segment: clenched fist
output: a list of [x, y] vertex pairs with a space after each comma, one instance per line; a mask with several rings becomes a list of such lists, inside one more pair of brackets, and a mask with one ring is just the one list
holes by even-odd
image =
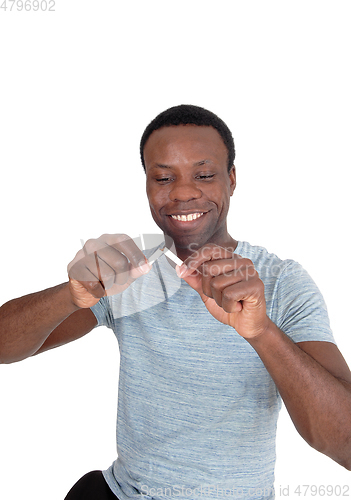
[[119, 294], [124, 290], [137, 278], [148, 272], [151, 268], [144, 255], [131, 238], [123, 234], [112, 235], [106, 234], [99, 238], [88, 240], [68, 266], [69, 286], [73, 302], [80, 308], [89, 308], [96, 304], [102, 296]]
[[266, 312], [266, 306], [264, 292], [264, 285], [250, 260], [241, 257], [215, 244], [208, 244], [195, 252], [184, 261], [183, 265], [177, 268], [177, 274], [199, 293], [209, 312], [217, 319], [223, 323], [232, 326], [243, 337], [247, 339], [256, 337], [265, 331], [270, 322]]

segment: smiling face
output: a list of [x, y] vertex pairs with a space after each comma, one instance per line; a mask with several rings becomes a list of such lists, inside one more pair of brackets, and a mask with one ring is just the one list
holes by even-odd
[[230, 198], [235, 188], [235, 168], [228, 173], [228, 154], [227, 149], [219, 133], [213, 127], [189, 125], [162, 127], [153, 132], [145, 144], [144, 153], [146, 172], [146, 188], [152, 215], [157, 225], [174, 240], [178, 255], [183, 259], [205, 243], [210, 242], [223, 246], [235, 246], [236, 242], [228, 235], [226, 221]]

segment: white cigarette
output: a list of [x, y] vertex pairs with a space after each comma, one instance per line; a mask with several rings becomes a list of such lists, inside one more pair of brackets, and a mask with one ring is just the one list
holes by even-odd
[[165, 255], [176, 264], [180, 266], [183, 262], [180, 258], [175, 255], [171, 250], [165, 247], [162, 248], [157, 250], [152, 254], [148, 260], [149, 264], [152, 265], [157, 259], [163, 255]]
[[183, 264], [183, 261], [169, 249], [165, 247], [163, 251], [164, 254], [171, 260], [176, 264], [180, 266]]

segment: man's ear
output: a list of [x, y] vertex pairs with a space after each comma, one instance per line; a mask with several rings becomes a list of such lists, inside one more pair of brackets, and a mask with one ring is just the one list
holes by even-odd
[[232, 196], [236, 187], [236, 169], [234, 164], [229, 172], [230, 186], [230, 196]]

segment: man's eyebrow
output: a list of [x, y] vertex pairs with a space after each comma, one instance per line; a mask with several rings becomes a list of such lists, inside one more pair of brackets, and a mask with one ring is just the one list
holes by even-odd
[[201, 166], [205, 164], [212, 163], [214, 163], [211, 160], [205, 159], [203, 160], [202, 160], [193, 164], [194, 167], [199, 166]]
[[[210, 160], [206, 159], [193, 163], [193, 167], [203, 166], [202, 165], [210, 163], [214, 163]], [[173, 166], [165, 164], [159, 163], [157, 163], [152, 167], [155, 168], [172, 169], [173, 167]]]
[[169, 165], [156, 163], [153, 168], [157, 168], [170, 169], [173, 167]]

